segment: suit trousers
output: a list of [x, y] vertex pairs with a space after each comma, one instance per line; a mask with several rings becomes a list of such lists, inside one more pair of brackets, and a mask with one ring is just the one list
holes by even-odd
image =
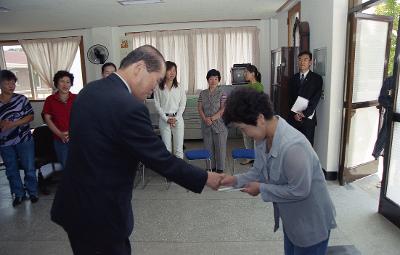
[[303, 134], [308, 139], [312, 146], [314, 143], [314, 137], [316, 122], [315, 115], [313, 119], [305, 118], [300, 122], [296, 121], [293, 117], [289, 117], [291, 118], [289, 123]]
[[92, 239], [82, 238], [82, 236], [68, 233], [70, 244], [74, 255], [131, 255], [131, 247], [130, 243], [129, 238], [124, 239], [126, 240], [114, 241], [94, 240]]
[[172, 153], [172, 148], [173, 150], [173, 154], [177, 157], [182, 159], [183, 157], [183, 152], [184, 130], [184, 121], [182, 117], [178, 117], [177, 119], [176, 126], [172, 127], [166, 122], [162, 119], [160, 117], [159, 122], [160, 134], [163, 141], [168, 151]]
[[212, 169], [223, 170], [225, 169], [226, 151], [228, 131], [227, 130], [217, 133], [210, 127], [204, 127], [202, 128], [203, 138], [204, 144], [206, 149], [208, 149], [211, 153], [211, 159]]

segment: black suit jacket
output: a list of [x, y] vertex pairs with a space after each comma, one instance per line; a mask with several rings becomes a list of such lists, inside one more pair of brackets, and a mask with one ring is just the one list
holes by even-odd
[[[309, 100], [308, 106], [303, 112], [306, 118], [312, 115], [316, 108], [321, 97], [323, 81], [321, 76], [315, 73], [310, 70], [305, 78], [302, 85], [300, 82], [300, 73], [296, 73], [289, 81], [289, 109], [291, 109], [295, 102], [298, 96], [300, 96]], [[289, 118], [291, 118], [290, 122], [295, 120], [293, 120], [294, 113], [290, 111]], [[313, 118], [316, 122], [316, 113]]]
[[72, 108], [70, 124], [70, 143], [68, 159], [62, 182], [57, 191], [51, 212], [52, 220], [62, 226], [68, 233], [100, 241], [123, 240], [131, 234], [133, 227], [133, 216], [131, 203], [133, 186], [137, 165], [139, 161], [164, 176], [187, 189], [197, 193], [201, 192], [207, 180], [207, 172], [191, 165], [169, 153], [161, 139], [154, 133], [147, 108], [144, 104], [130, 94], [125, 84], [115, 73], [106, 78], [89, 83], [79, 94]]

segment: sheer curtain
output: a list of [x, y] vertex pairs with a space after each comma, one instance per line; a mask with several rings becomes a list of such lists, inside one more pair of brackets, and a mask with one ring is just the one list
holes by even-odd
[[182, 30], [180, 31], [174, 31], [150, 32], [136, 33], [132, 34], [133, 46], [134, 49], [138, 47], [146, 44], [151, 45], [157, 48], [163, 55], [166, 60], [175, 62], [177, 65], [177, 79], [180, 85], [185, 87], [188, 92], [190, 67], [189, 62], [188, 42], [189, 34], [187, 31]]
[[68, 38], [47, 39], [31, 40], [19, 40], [20, 43], [31, 65], [35, 69], [42, 80], [51, 88], [55, 89], [52, 80], [55, 73], [60, 70], [70, 70], [78, 48], [81, 38], [79, 37], [70, 37]]
[[243, 27], [239, 28], [232, 28], [224, 30], [224, 53], [224, 74], [227, 84], [231, 84], [231, 78], [230, 69], [234, 64], [243, 63], [250, 63], [257, 66], [259, 69], [259, 47], [258, 32], [257, 28], [253, 27]]
[[234, 63], [252, 63], [258, 66], [259, 60], [258, 29], [255, 27], [239, 27], [237, 28], [222, 28], [202, 29], [144, 32], [131, 34], [134, 48], [138, 47], [145, 44], [149, 44], [157, 48], [164, 55], [165, 59], [175, 62], [178, 67], [178, 80], [186, 89], [188, 94], [198, 94], [199, 91], [208, 87], [206, 79], [207, 70], [216, 69], [221, 72], [221, 84], [231, 84], [231, 78], [230, 70]]
[[3, 47], [0, 46], [0, 70], [6, 69], [6, 64], [4, 52]]

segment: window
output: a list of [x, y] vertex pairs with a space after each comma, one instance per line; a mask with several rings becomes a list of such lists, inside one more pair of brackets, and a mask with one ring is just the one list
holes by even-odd
[[[15, 73], [18, 79], [16, 86], [15, 93], [23, 94], [30, 99], [38, 100], [43, 99], [52, 94], [52, 89], [44, 82], [42, 80], [29, 62], [25, 53], [20, 44], [16, 41], [14, 42], [1, 44], [0, 49], [4, 55], [4, 59], [3, 68], [7, 69]], [[70, 71], [74, 76], [74, 84], [71, 89], [71, 93], [78, 93], [83, 87], [83, 82], [81, 60], [81, 47], [79, 47], [75, 57]]]
[[190, 30], [158, 31], [135, 33], [130, 34], [132, 37], [133, 49], [145, 44], [153, 45], [164, 55], [165, 59], [175, 62], [178, 67], [178, 81], [185, 87], [188, 94], [197, 94], [201, 90], [207, 88], [206, 74], [209, 69], [218, 69], [221, 73], [221, 84], [231, 84], [231, 79], [230, 70], [233, 64], [246, 63], [251, 63], [258, 65], [259, 58], [258, 29], [255, 27], [239, 27], [237, 28], [197, 29]]

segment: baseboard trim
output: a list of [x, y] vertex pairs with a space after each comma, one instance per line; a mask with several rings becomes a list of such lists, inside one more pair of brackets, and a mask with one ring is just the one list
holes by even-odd
[[325, 179], [331, 181], [337, 180], [337, 172], [328, 172], [324, 169], [322, 169], [325, 176]]

